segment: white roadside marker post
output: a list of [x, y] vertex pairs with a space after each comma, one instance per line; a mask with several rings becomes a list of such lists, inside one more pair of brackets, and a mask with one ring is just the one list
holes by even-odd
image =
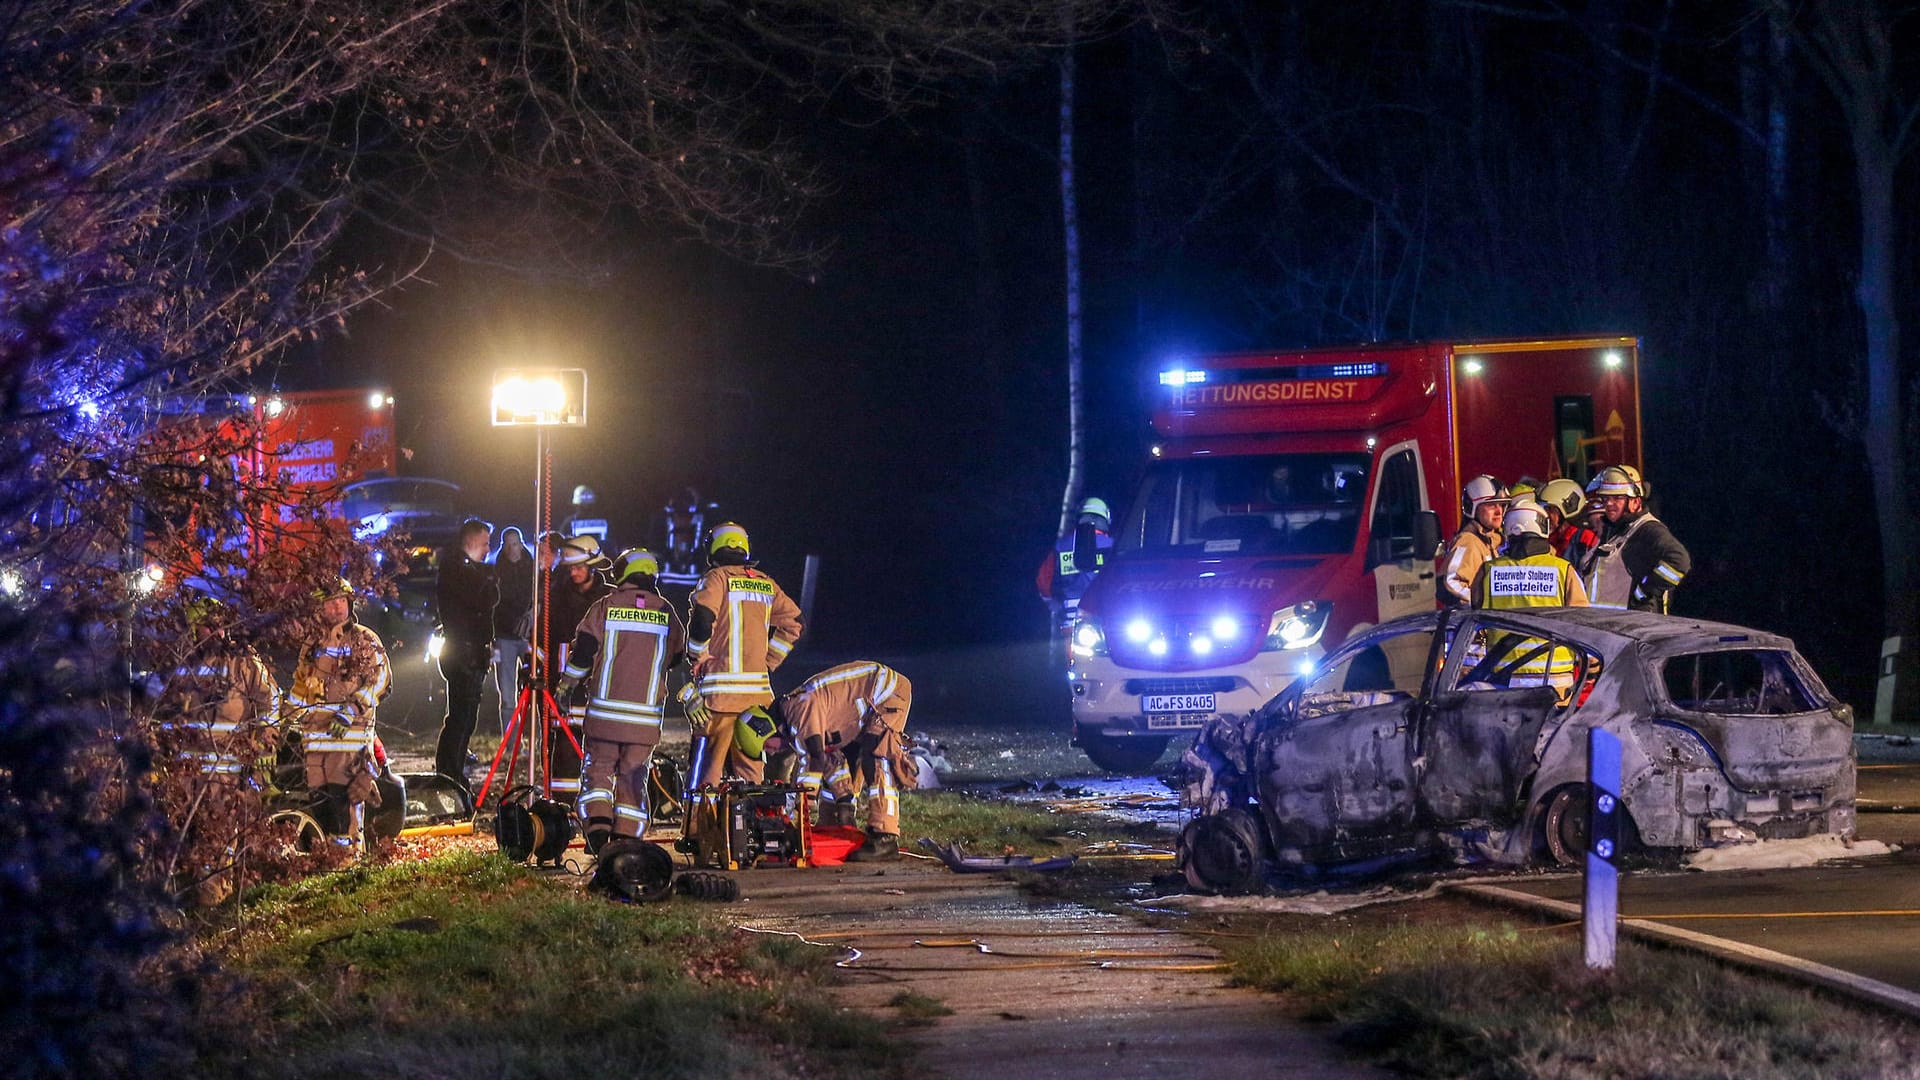
[[1585, 964], [1590, 970], [1611, 971], [1615, 963], [1618, 901], [1618, 871], [1614, 863], [1619, 847], [1621, 748], [1618, 737], [1599, 729], [1589, 730], [1589, 839], [1586, 860], [1583, 912]]

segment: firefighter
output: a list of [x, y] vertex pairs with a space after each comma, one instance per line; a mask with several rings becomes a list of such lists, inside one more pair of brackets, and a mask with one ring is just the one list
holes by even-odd
[[1472, 589], [1472, 608], [1506, 610], [1540, 607], [1588, 606], [1588, 599], [1580, 579], [1568, 562], [1554, 553], [1548, 539], [1547, 512], [1538, 505], [1516, 505], [1507, 510], [1502, 521], [1506, 544], [1501, 555], [1486, 562], [1477, 573]]
[[1540, 491], [1540, 503], [1547, 511], [1550, 528], [1548, 540], [1555, 554], [1568, 561], [1578, 573], [1584, 576], [1587, 561], [1598, 542], [1598, 533], [1585, 524], [1586, 497], [1579, 484], [1570, 479], [1558, 478], [1548, 482]]
[[1587, 489], [1588, 500], [1599, 506], [1605, 518], [1585, 586], [1594, 606], [1666, 613], [1671, 594], [1691, 569], [1690, 553], [1646, 507], [1647, 486], [1639, 471], [1630, 466], [1609, 466], [1594, 477]]
[[1438, 603], [1445, 608], [1471, 605], [1472, 585], [1481, 567], [1496, 555], [1505, 511], [1510, 499], [1507, 492], [1493, 476], [1482, 474], [1469, 481], [1463, 488], [1461, 496], [1462, 526], [1442, 551], [1436, 589]]
[[[231, 612], [220, 600], [204, 596], [185, 605], [184, 614], [194, 643], [168, 679], [154, 710], [163, 745], [171, 749], [191, 793], [190, 808], [182, 825], [189, 835], [202, 834], [209, 824], [228, 823], [226, 834], [207, 849], [207, 858], [184, 868], [194, 901], [206, 907], [223, 901], [232, 894], [233, 878], [227, 867], [239, 850], [238, 826], [259, 819], [261, 792], [271, 786], [279, 687], [252, 647], [230, 638]], [[256, 762], [265, 768], [258, 780], [253, 774]]]
[[[535, 631], [536, 650], [541, 659], [543, 677], [553, 683], [568, 663], [567, 650], [580, 623], [594, 604], [613, 591], [602, 572], [613, 565], [602, 552], [598, 540], [591, 536], [568, 537], [557, 545], [558, 568], [552, 576], [539, 617], [541, 624]], [[586, 708], [585, 688], [577, 685], [567, 693], [555, 693], [556, 702], [565, 715], [553, 719], [553, 730], [547, 734], [546, 754], [550, 790], [557, 799], [576, 799], [580, 790], [581, 762], [573, 747], [583, 733]], [[570, 741], [562, 724], [571, 729], [573, 737]]]
[[230, 611], [220, 600], [204, 596], [185, 605], [185, 617], [196, 642], [170, 676], [154, 711], [161, 730], [174, 734], [179, 751], [175, 759], [194, 768], [199, 775], [212, 782], [243, 786], [259, 757], [262, 728], [270, 728], [278, 716], [280, 693], [277, 683], [253, 648], [229, 639]]
[[578, 625], [563, 673], [563, 687], [585, 680], [587, 691], [584, 718], [584, 759], [579, 807], [589, 853], [597, 853], [610, 837], [643, 837], [648, 825], [648, 778], [652, 753], [661, 738], [668, 669], [682, 657], [686, 632], [676, 612], [657, 592], [658, 559], [646, 549], [629, 549], [614, 562], [611, 574], [613, 591], [594, 602]]
[[[1039, 593], [1055, 611], [1057, 624], [1069, 627], [1076, 616], [1079, 603], [1096, 575], [1104, 566], [1114, 544], [1111, 532], [1111, 512], [1103, 499], [1096, 497], [1085, 499], [1078, 516], [1076, 528], [1058, 539], [1055, 550], [1041, 566], [1036, 581]], [[1095, 552], [1092, 566], [1076, 565], [1075, 552], [1081, 527], [1091, 527]]]
[[854, 825], [854, 794], [863, 793], [867, 804], [866, 838], [849, 858], [860, 861], [895, 858], [898, 854], [900, 783], [912, 786], [919, 770], [908, 754], [904, 734], [911, 703], [910, 680], [885, 665], [870, 661], [858, 661], [823, 670], [783, 697], [779, 710], [802, 756], [801, 786], [820, 792], [820, 825]]
[[734, 522], [716, 526], [708, 542], [708, 569], [691, 596], [688, 656], [693, 662], [692, 676], [707, 716], [705, 745], [696, 745], [696, 787], [710, 787], [727, 775], [758, 782], [764, 777], [763, 765], [734, 746], [734, 729], [740, 713], [754, 706], [767, 706], [774, 700], [768, 676], [783, 662], [802, 632], [800, 610], [771, 577], [754, 567], [746, 531]]
[[352, 585], [343, 577], [316, 592], [321, 622], [314, 636], [302, 646], [284, 706], [285, 713], [303, 732], [307, 786], [321, 801], [322, 822], [340, 846], [358, 849], [364, 845], [365, 805], [379, 806], [374, 753], [376, 707], [392, 688], [387, 653], [375, 632], [353, 620]]

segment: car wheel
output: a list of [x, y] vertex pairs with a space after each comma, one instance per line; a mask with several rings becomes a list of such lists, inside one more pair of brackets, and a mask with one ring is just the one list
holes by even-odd
[[1263, 826], [1259, 819], [1243, 806], [1193, 820], [1182, 832], [1179, 843], [1180, 864], [1189, 886], [1194, 892], [1237, 895], [1256, 891], [1264, 882]]
[[1548, 799], [1542, 818], [1544, 846], [1551, 861], [1559, 866], [1572, 866], [1583, 862], [1587, 849], [1589, 833], [1589, 799], [1586, 785], [1571, 785], [1559, 789]]
[[1114, 773], [1135, 774], [1148, 772], [1164, 752], [1169, 742], [1168, 737], [1120, 738], [1106, 736], [1082, 730], [1079, 742], [1091, 761], [1101, 769]]
[[311, 854], [325, 846], [327, 842], [327, 833], [318, 820], [305, 809], [284, 808], [271, 813], [268, 820], [269, 827], [276, 836], [292, 850], [301, 854]]

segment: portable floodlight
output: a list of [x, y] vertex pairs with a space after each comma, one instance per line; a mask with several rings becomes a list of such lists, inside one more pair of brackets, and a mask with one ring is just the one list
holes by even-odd
[[495, 371], [491, 401], [493, 426], [581, 427], [586, 423], [586, 371], [576, 368], [504, 369]]

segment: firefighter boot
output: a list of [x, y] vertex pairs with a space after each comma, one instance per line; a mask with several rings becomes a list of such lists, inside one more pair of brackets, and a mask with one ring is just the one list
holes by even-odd
[[847, 856], [848, 862], [879, 861], [892, 860], [899, 858], [898, 834], [869, 831], [863, 844]]
[[855, 808], [851, 801], [843, 800], [822, 800], [819, 805], [819, 819], [818, 823], [820, 827], [852, 827], [856, 825]]
[[587, 852], [591, 855], [598, 855], [606, 843], [612, 838], [614, 823], [611, 818], [596, 816], [588, 820], [583, 833], [583, 838]]

